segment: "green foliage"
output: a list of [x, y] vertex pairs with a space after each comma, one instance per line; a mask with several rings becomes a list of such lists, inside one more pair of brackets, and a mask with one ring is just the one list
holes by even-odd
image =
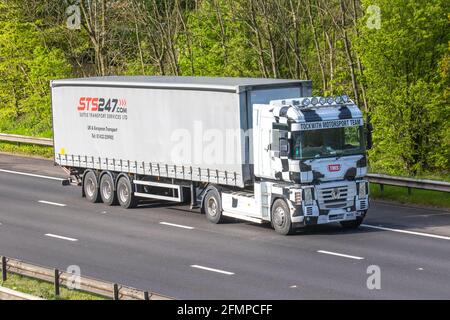
[[199, 9], [188, 14], [187, 21], [187, 26], [188, 32], [181, 33], [178, 40], [178, 45], [180, 49], [180, 55], [179, 64], [184, 75], [245, 77], [260, 76], [256, 64], [256, 59], [252, 53], [248, 40], [248, 33], [242, 21], [235, 18], [232, 14], [231, 5], [235, 5], [239, 6], [239, 1], [233, 2], [226, 0], [217, 0], [215, 1], [205, 1], [201, 2]]
[[36, 29], [35, 24], [20, 21], [19, 17], [0, 21], [0, 76], [1, 80], [0, 85], [0, 132], [12, 132], [30, 135], [51, 136], [51, 116], [49, 80], [57, 78], [66, 77], [71, 74], [71, 66], [66, 60], [63, 53], [60, 49], [46, 47], [42, 40], [42, 33]]
[[445, 0], [384, 0], [362, 2], [367, 5], [377, 5], [381, 8], [382, 18], [381, 29], [370, 29], [362, 22], [361, 27], [362, 35], [359, 39], [358, 47], [365, 70], [365, 77], [368, 88], [367, 92], [371, 110], [371, 116], [374, 127], [374, 148], [370, 154], [372, 169], [392, 173], [417, 174], [423, 171], [427, 171], [448, 169], [450, 156], [448, 152], [450, 140], [448, 139], [449, 105], [443, 94], [443, 82], [438, 73], [439, 59], [445, 52], [449, 38]]

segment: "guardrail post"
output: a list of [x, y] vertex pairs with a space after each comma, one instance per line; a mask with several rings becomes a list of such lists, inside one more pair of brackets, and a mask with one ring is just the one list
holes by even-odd
[[118, 284], [114, 283], [113, 286], [113, 299], [115, 300], [119, 300], [119, 291]]
[[406, 188], [408, 189], [408, 195], [411, 196], [412, 192], [412, 188], [410, 187]]
[[59, 296], [60, 294], [60, 273], [58, 269], [54, 269], [54, 282], [55, 296]]
[[2, 273], [2, 281], [6, 281], [7, 279], [7, 260], [5, 256], [3, 256], [1, 257]]
[[383, 193], [384, 191], [384, 185], [382, 184], [380, 184], [380, 192]]
[[144, 291], [143, 295], [143, 299], [146, 300], [150, 300], [150, 296], [148, 291]]

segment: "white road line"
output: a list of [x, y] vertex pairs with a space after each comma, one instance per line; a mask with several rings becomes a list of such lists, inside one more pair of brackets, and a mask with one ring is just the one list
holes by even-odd
[[67, 205], [65, 204], [64, 204], [52, 202], [47, 201], [43, 200], [39, 200], [38, 202], [44, 204], [46, 204], [56, 206], [64, 207]]
[[77, 239], [71, 238], [58, 235], [52, 234], [45, 234], [45, 236], [46, 236], [59, 239], [75, 242], [79, 240]]
[[437, 216], [448, 216], [446, 215], [450, 216], [450, 213], [446, 212], [448, 213], [443, 213], [427, 214], [423, 214], [411, 215], [405, 216], [405, 218], [409, 218], [424, 217], [425, 218]]
[[174, 224], [166, 222], [160, 222], [161, 225], [165, 225], [175, 227], [186, 229], [187, 229], [191, 230], [195, 228], [193, 227], [187, 226], [176, 224]]
[[413, 235], [426, 237], [439, 239], [446, 240], [450, 240], [450, 237], [432, 234], [425, 233], [413, 231], [404, 230], [400, 229], [389, 228], [385, 227], [370, 225], [365, 224], [361, 224], [361, 226], [368, 228], [377, 229], [387, 231], [409, 234]]
[[203, 270], [219, 273], [227, 275], [234, 275], [235, 273], [222, 270], [218, 269], [211, 268], [198, 265], [191, 265], [192, 268], [202, 269]]
[[67, 179], [41, 175], [28, 173], [15, 171], [10, 170], [0, 169], [0, 172], [27, 176], [40, 178], [52, 180], [61, 181], [65, 180]]
[[365, 258], [361, 257], [355, 256], [344, 254], [333, 252], [323, 250], [319, 250], [316, 252], [320, 253], [332, 255], [337, 256], [348, 258], [349, 258], [357, 260], [362, 260]]

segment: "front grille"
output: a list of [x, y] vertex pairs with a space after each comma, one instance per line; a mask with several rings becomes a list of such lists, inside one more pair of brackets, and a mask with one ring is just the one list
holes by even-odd
[[349, 201], [348, 199], [352, 199], [349, 194], [349, 190], [348, 186], [336, 186], [338, 187], [323, 188], [318, 191], [319, 199], [319, 203], [322, 209], [331, 209], [344, 208], [348, 207], [352, 205], [352, 200]]

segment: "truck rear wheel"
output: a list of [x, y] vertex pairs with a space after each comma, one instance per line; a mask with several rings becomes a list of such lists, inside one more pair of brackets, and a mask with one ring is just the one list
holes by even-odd
[[107, 173], [104, 173], [100, 180], [100, 194], [103, 202], [108, 205], [113, 205], [117, 204], [117, 194], [114, 188], [114, 181], [111, 175]]
[[273, 203], [272, 210], [272, 225], [276, 232], [283, 235], [288, 235], [293, 233], [294, 229], [291, 221], [290, 212], [289, 208], [286, 202], [282, 199], [278, 199]]
[[205, 214], [208, 220], [213, 223], [216, 224], [223, 222], [221, 199], [219, 192], [215, 189], [212, 189], [206, 194], [204, 202], [204, 208]]
[[97, 203], [101, 201], [101, 198], [99, 192], [98, 181], [97, 177], [94, 172], [90, 171], [84, 175], [83, 181], [83, 185], [84, 193], [86, 197], [89, 201], [93, 203]]
[[134, 194], [132, 186], [129, 178], [124, 176], [121, 176], [118, 181], [116, 191], [117, 189], [117, 196], [119, 203], [122, 207], [127, 209], [134, 208], [137, 206], [138, 201], [135, 195]]

